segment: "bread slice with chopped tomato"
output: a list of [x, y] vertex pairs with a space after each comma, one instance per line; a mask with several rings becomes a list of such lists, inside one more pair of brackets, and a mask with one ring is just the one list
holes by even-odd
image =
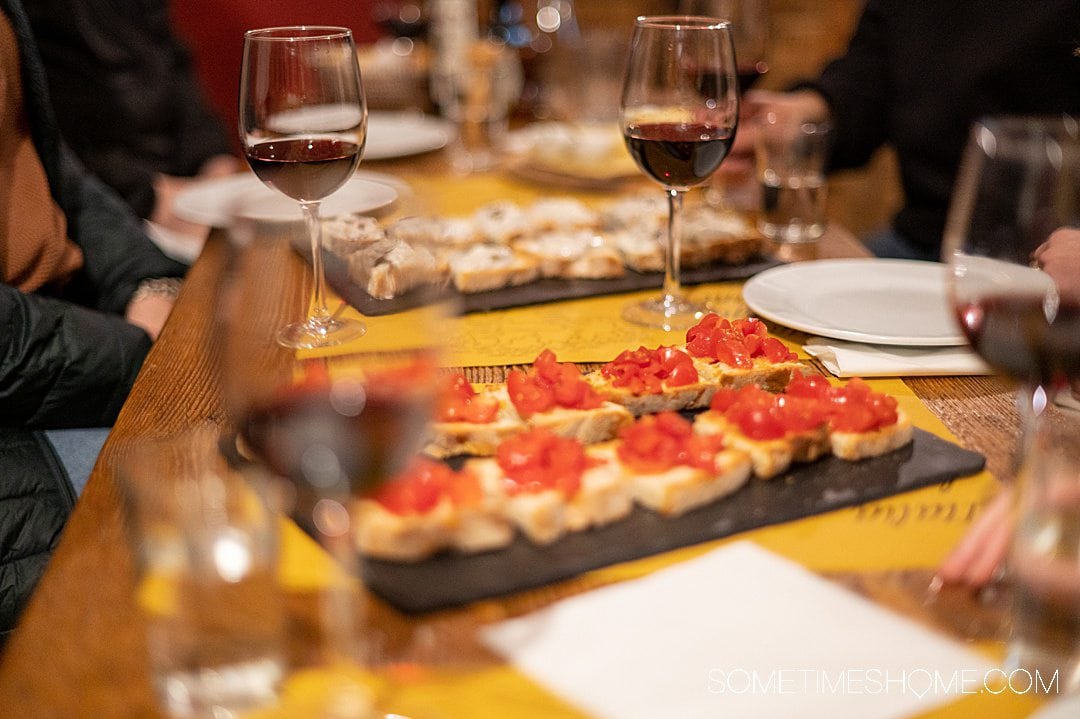
[[729, 388], [719, 389], [713, 398], [710, 410], [698, 416], [693, 424], [696, 433], [721, 435], [729, 446], [746, 452], [751, 458], [755, 476], [764, 479], [772, 478], [787, 470], [794, 462], [812, 462], [830, 450], [826, 414], [817, 401], [770, 393], [750, 384], [737, 390]]
[[[446, 458], [463, 455], [490, 456], [503, 440], [526, 429], [527, 425], [511, 404], [505, 386], [477, 389], [469, 399], [469, 409], [461, 412], [437, 412], [437, 416], [430, 429], [431, 436], [424, 449], [424, 453], [435, 458]], [[479, 411], [472, 411], [472, 407], [479, 407]], [[455, 418], [451, 422], [446, 418]]]
[[361, 554], [381, 559], [404, 562], [420, 561], [443, 549], [452, 548], [471, 553], [507, 547], [513, 536], [512, 526], [502, 513], [498, 496], [484, 493], [477, 477], [467, 472], [455, 472], [443, 463], [418, 457], [406, 470], [357, 502], [357, 543]]
[[550, 544], [566, 533], [606, 524], [625, 517], [632, 510], [632, 500], [616, 466], [591, 455], [575, 440], [559, 437], [541, 428], [535, 428], [502, 443], [494, 458], [473, 459], [466, 462], [465, 468], [478, 477], [485, 491], [499, 497], [504, 514], [529, 540], [542, 545]]
[[674, 347], [658, 347], [650, 350], [642, 346], [635, 350], [626, 350], [600, 368], [584, 375], [584, 380], [606, 399], [626, 407], [633, 415], [638, 416], [665, 411], [674, 411], [706, 407], [717, 387], [715, 383], [702, 381], [693, 359], [683, 351]]
[[694, 434], [690, 422], [672, 411], [640, 418], [635, 424], [621, 433], [619, 441], [591, 448], [594, 453], [605, 455], [620, 466], [635, 503], [666, 516], [677, 516], [730, 494], [742, 487], [751, 475], [751, 460], [745, 453], [726, 447], [719, 437]]
[[687, 330], [684, 350], [691, 356], [702, 381], [722, 387], [737, 388], [753, 384], [769, 391], [781, 391], [787, 384], [793, 372], [801, 368], [796, 355], [777, 339], [769, 336], [766, 324], [755, 318], [728, 320], [710, 312], [696, 325]]
[[571, 363], [558, 363], [553, 352], [544, 349], [528, 370], [514, 370], [508, 373], [506, 387], [510, 402], [528, 425], [545, 429], [559, 436], [575, 439], [585, 445], [613, 439], [620, 428], [632, 422], [632, 416], [624, 406], [606, 400], [583, 378], [580, 368]]
[[828, 416], [828, 429], [831, 451], [837, 457], [851, 461], [882, 455], [895, 450], [909, 443], [913, 436], [912, 422], [893, 397], [874, 391], [861, 379], [855, 378], [842, 385], [835, 385], [821, 375], [805, 375], [800, 372], [792, 378], [785, 390], [785, 395], [816, 400], [822, 403]]

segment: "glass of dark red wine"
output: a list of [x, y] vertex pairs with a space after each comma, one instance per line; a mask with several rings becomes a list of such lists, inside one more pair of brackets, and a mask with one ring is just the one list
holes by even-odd
[[735, 138], [739, 107], [737, 69], [729, 23], [714, 18], [687, 16], [651, 16], [636, 19], [621, 99], [621, 123], [626, 145], [640, 168], [665, 189], [669, 200], [669, 218], [662, 295], [624, 308], [623, 318], [637, 324], [670, 330], [692, 327], [708, 310], [706, 305], [690, 301], [683, 294], [680, 278], [681, 218], [684, 195], [691, 188], [708, 181], [727, 155]]
[[1015, 527], [1006, 564], [1006, 575], [1013, 600], [1012, 628], [1007, 665], [1041, 673], [1044, 682], [1056, 678], [1063, 689], [1080, 687], [1080, 413], [1056, 406], [1055, 398], [1067, 396], [1080, 378], [1080, 278], [1050, 258], [1061, 257], [1061, 241], [1080, 230], [1080, 124], [1071, 117], [1050, 118], [992, 118], [974, 123], [963, 160], [946, 225], [943, 258], [949, 265], [948, 282], [955, 314], [972, 347], [997, 371], [1018, 383], [1017, 402], [1022, 424], [1022, 441], [1015, 466], [1013, 519]]
[[300, 26], [251, 30], [245, 33], [239, 101], [239, 127], [242, 146], [249, 165], [262, 182], [299, 203], [309, 240], [313, 272], [313, 299], [306, 319], [280, 328], [277, 340], [286, 347], [311, 348], [336, 345], [364, 334], [366, 326], [359, 320], [334, 317], [327, 308], [319, 203], [344, 185], [359, 164], [366, 139], [367, 109], [351, 30], [338, 27]]

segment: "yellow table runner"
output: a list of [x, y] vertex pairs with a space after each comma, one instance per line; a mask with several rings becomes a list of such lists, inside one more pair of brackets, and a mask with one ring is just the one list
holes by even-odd
[[[985, 472], [973, 477], [910, 492], [858, 506], [761, 529], [589, 572], [585, 579], [591, 584], [605, 584], [632, 579], [697, 556], [736, 539], [747, 539], [818, 572], [870, 572], [934, 567], [964, 533], [983, 506], [997, 492], [997, 482]], [[447, 366], [480, 366], [530, 363], [543, 348], [553, 349], [560, 361], [607, 362], [624, 349], [682, 342], [685, 333], [648, 330], [624, 322], [619, 315], [624, 304], [649, 292], [576, 300], [469, 315], [448, 321], [444, 332], [452, 345]], [[585, 716], [506, 665], [453, 669], [429, 668], [411, 677], [383, 676], [379, 680], [380, 691], [393, 711], [417, 718], [455, 719], [581, 717]], [[537, 190], [491, 178], [478, 178], [451, 186], [441, 185], [430, 196], [438, 202], [430, 211], [459, 215], [484, 202], [500, 198], [528, 202], [540, 195]], [[332, 354], [399, 349], [418, 342], [409, 313], [367, 319], [368, 335], [344, 346], [319, 353]], [[971, 695], [924, 716], [929, 717], [1009, 717], [1026, 715], [1039, 704], [1033, 698], [1006, 693], [999, 695]], [[306, 537], [287, 534], [282, 573], [287, 585], [309, 587], [322, 581], [325, 564], [314, 557], [319, 551]], [[920, 428], [953, 442], [955, 438], [900, 380], [870, 380], [873, 389], [894, 395]], [[741, 283], [729, 282], [691, 288], [692, 297], [709, 300], [719, 314], [733, 318], [749, 314], [741, 298]], [[803, 357], [797, 334], [769, 328]], [[988, 644], [980, 648], [994, 655], [1001, 647]], [[425, 194], [435, 188], [417, 188]]]

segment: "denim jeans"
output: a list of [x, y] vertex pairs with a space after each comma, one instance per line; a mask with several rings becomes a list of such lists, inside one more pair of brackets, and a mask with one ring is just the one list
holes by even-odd
[[66, 472], [74, 488], [77, 497], [81, 495], [110, 429], [111, 428], [88, 428], [53, 430], [47, 430], [45, 434]]

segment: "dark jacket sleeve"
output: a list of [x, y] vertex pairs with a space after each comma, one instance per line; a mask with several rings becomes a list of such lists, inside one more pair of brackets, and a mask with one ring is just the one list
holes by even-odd
[[141, 222], [115, 194], [94, 177], [86, 173], [71, 152], [62, 147], [58, 174], [59, 192], [54, 191], [54, 196], [67, 217], [69, 237], [84, 250], [84, 267], [65, 295], [69, 299], [107, 312], [122, 313], [139, 283], [145, 279], [157, 277], [181, 277], [186, 270], [185, 266], [165, 256], [145, 235]]
[[0, 321], [3, 325], [0, 346], [0, 425], [46, 428], [108, 426], [113, 423], [132, 385], [151, 343], [146, 333], [117, 316], [94, 311], [68, 302], [26, 294], [6, 285], [0, 285]]
[[809, 87], [821, 93], [829, 103], [834, 127], [829, 167], [834, 170], [863, 166], [888, 137], [887, 108], [892, 89], [890, 81], [889, 34], [885, 12], [879, 0], [868, 0], [845, 54], [827, 65], [816, 82], [802, 83], [799, 87]]

